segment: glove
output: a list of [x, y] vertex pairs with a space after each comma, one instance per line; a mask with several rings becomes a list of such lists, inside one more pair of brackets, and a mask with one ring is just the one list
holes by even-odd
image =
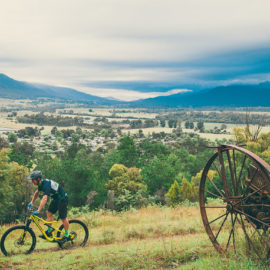
[[32, 203], [30, 203], [32, 202], [28, 203], [27, 208], [30, 209], [32, 208]]
[[39, 213], [39, 211], [37, 210], [33, 212], [33, 215], [38, 215]]

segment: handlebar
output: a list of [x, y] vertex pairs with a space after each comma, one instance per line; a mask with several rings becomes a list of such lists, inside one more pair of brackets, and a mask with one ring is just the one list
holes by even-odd
[[35, 212], [33, 208], [32, 207], [28, 208], [30, 207], [27, 207], [27, 212], [30, 212], [28, 213], [33, 214]]

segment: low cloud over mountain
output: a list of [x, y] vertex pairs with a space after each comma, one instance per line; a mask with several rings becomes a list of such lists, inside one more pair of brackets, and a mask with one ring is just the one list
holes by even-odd
[[180, 92], [174, 91], [160, 92], [160, 88], [155, 90], [163, 95], [153, 98], [149, 98], [131, 102], [125, 102], [117, 100], [118, 99], [115, 95], [110, 99], [100, 97], [88, 94], [69, 88], [27, 83], [15, 80], [3, 74], [0, 74], [0, 97], [4, 98], [23, 99], [35, 99], [41, 97], [75, 101], [76, 102], [86, 102], [94, 104], [107, 105], [120, 105], [136, 107], [195, 107], [218, 106], [249, 107], [261, 106], [266, 107], [270, 107], [270, 83], [266, 82], [254, 85], [242, 84], [236, 85], [222, 86], [203, 90]]
[[0, 74], [0, 97], [4, 98], [21, 99], [25, 99], [27, 98], [32, 99], [41, 98], [39, 97], [52, 98], [66, 100], [90, 102], [101, 104], [113, 104], [117, 102], [115, 101], [84, 93], [78, 91], [70, 88], [50, 86], [46, 85], [37, 84], [33, 84], [25, 82], [15, 80], [3, 74]]

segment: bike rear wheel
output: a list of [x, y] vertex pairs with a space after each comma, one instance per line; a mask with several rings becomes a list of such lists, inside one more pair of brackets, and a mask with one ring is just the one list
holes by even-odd
[[[83, 247], [86, 243], [88, 239], [89, 235], [89, 232], [87, 227], [82, 221], [78, 220], [69, 220], [69, 233], [71, 237], [71, 239], [65, 242], [61, 242], [61, 241], [58, 242], [59, 246], [64, 249], [67, 249], [75, 247]], [[63, 237], [65, 232], [63, 224], [59, 227], [60, 232], [57, 233], [57, 237]]]
[[15, 226], [7, 230], [3, 235], [1, 239], [1, 250], [4, 255], [7, 256], [23, 254], [27, 254], [31, 253], [34, 249], [36, 244], [36, 237], [32, 229], [23, 225], [18, 225], [20, 226]]

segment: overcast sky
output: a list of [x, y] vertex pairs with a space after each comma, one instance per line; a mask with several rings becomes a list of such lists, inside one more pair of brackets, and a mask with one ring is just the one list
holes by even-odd
[[12, 0], [6, 1], [0, 0], [0, 72], [18, 80], [70, 87], [96, 95], [113, 97], [128, 100], [155, 96], [162, 92], [200, 89], [205, 87], [235, 83], [257, 83], [270, 79], [270, 0], [264, 0], [118, 0]]

